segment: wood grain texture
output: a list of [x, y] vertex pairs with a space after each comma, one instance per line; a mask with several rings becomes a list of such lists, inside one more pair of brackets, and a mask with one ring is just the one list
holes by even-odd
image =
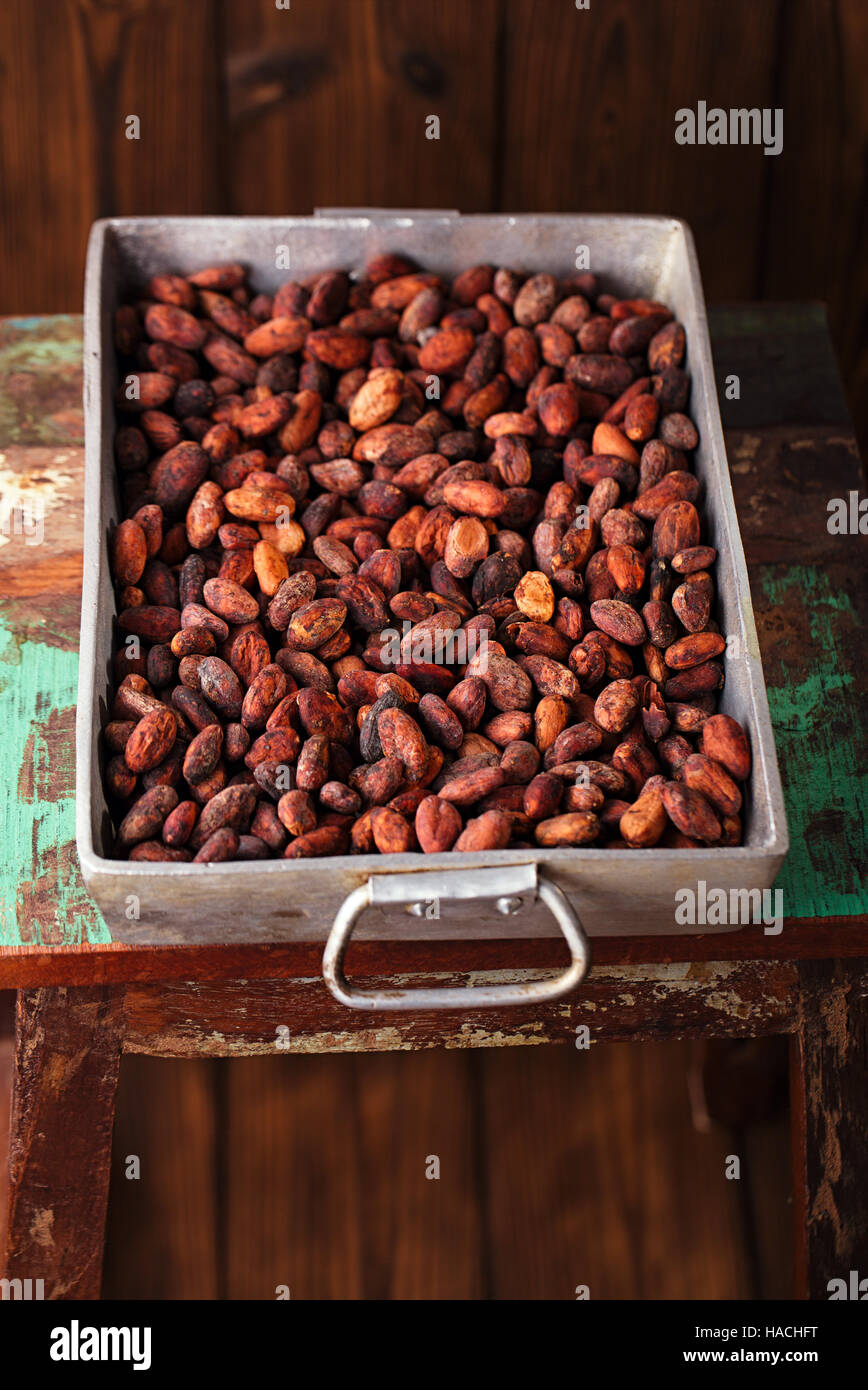
[[[574, 1040], [578, 1026], [587, 1025], [592, 1039], [609, 1041], [702, 1036], [752, 1036], [791, 1031], [795, 1024], [797, 967], [789, 963], [720, 963], [596, 968], [576, 995], [549, 1005], [474, 1010], [469, 989], [467, 1006], [461, 1010], [355, 1014], [334, 1000], [320, 978], [291, 981], [191, 982], [128, 985], [126, 994], [125, 1051], [167, 1057], [272, 1055], [283, 1027], [290, 1029], [290, 1053], [309, 1053], [521, 1046]], [[390, 976], [371, 980], [371, 987], [459, 986], [467, 980], [445, 972], [437, 975]], [[474, 972], [476, 985], [503, 982], [504, 972]], [[539, 978], [540, 972], [506, 972], [507, 979]]]
[[[11, 0], [0, 9], [0, 52], [4, 54], [0, 99], [0, 189], [14, 215], [0, 217], [0, 263], [3, 267], [0, 303], [26, 313], [77, 308], [81, 301], [85, 244], [90, 223], [96, 217], [124, 213], [215, 211], [218, 207], [219, 143], [216, 0], [122, 0], [112, 5], [93, 0], [53, 0], [50, 18], [27, 0]], [[125, 121], [130, 114], [140, 117], [140, 140], [127, 140]]]
[[50, 24], [44, 12], [22, 0], [0, 7], [0, 51], [3, 55], [0, 88], [0, 181], [5, 214], [0, 219], [0, 263], [3, 267], [2, 302], [7, 309], [26, 314], [79, 307], [83, 258], [88, 226], [96, 212], [93, 191], [96, 152], [76, 5], [64, 0], [53, 7]]
[[[761, 1289], [788, 1293], [788, 1196], [780, 1175], [787, 1162], [785, 1118], [749, 1124], [741, 1149], [722, 1128], [696, 1133], [686, 1101], [686, 1045], [666, 1043], [638, 1049], [622, 1046], [484, 1052], [436, 1051], [407, 1055], [300, 1057], [288, 1054], [207, 1064], [126, 1058], [121, 1067], [103, 1293], [105, 1297], [275, 1299], [278, 1285], [288, 1285], [292, 1299], [574, 1299], [577, 1281], [589, 1282], [592, 1297], [745, 1297], [749, 1292], [750, 1238], [738, 1199], [745, 1187], [768, 1228], [759, 1253]], [[131, 1150], [143, 1155], [143, 1178], [138, 1184], [118, 1178], [118, 1165]], [[747, 1153], [740, 1183], [723, 1179], [725, 1155]], [[440, 1160], [440, 1178], [426, 1178], [432, 1156]], [[212, 1150], [215, 1113], [221, 1121]]]
[[[6, 1245], [5, 1238], [8, 1200], [9, 1150], [11, 1110], [14, 1068], [14, 1039], [3, 1035], [0, 1039], [0, 1252], [5, 1251]], [[2, 1272], [2, 1257], [0, 1257], [0, 1272]]]
[[744, 0], [685, 0], [640, 4], [616, 0], [578, 12], [574, 5], [553, 6], [542, 0], [513, 0], [505, 6], [504, 136], [500, 207], [513, 211], [621, 211], [662, 213], [685, 217], [694, 229], [708, 298], [740, 297], [752, 291], [757, 246], [761, 238], [766, 160], [757, 146], [682, 146], [675, 143], [675, 112], [700, 100], [726, 107], [771, 105], [777, 6]]
[[791, 849], [777, 879], [785, 913], [798, 903], [800, 911], [865, 914], [868, 909], [868, 882], [865, 875], [865, 818], [868, 813], [865, 710], [868, 705], [868, 671], [864, 658], [864, 614], [868, 608], [868, 569], [857, 559], [868, 551], [868, 542], [861, 537], [838, 536], [836, 564], [755, 569], [753, 583], [771, 711], [788, 815]]
[[[309, 213], [317, 206], [456, 207], [463, 211], [484, 211], [493, 204], [497, 0], [474, 0], [472, 20], [463, 6], [406, 0], [400, 5], [381, 0], [296, 0], [290, 11], [227, 2], [224, 8], [232, 169], [231, 211], [258, 214]], [[440, 139], [426, 139], [427, 116], [440, 117]]]
[[408, 1057], [378, 1057], [369, 1072], [364, 1058], [352, 1059], [353, 1120], [361, 1152], [361, 1174], [366, 1196], [363, 1204], [366, 1296], [394, 1300], [445, 1299], [477, 1299], [485, 1295], [485, 1225], [479, 1192], [485, 1182], [483, 1141], [472, 1059], [451, 1052]]
[[830, 1297], [829, 1280], [842, 1279], [849, 1290], [851, 1270], [862, 1280], [868, 1267], [868, 1193], [865, 1182], [865, 1156], [868, 1151], [868, 1117], [865, 1104], [865, 1079], [868, 1068], [868, 960], [849, 963], [829, 962], [805, 964], [799, 968], [803, 1011], [799, 1030], [792, 1040], [792, 1069], [791, 1076], [795, 1209], [797, 1238], [796, 1273], [799, 1295], [824, 1300]]
[[[321, 969], [322, 949], [318, 943], [184, 947], [135, 947], [124, 944], [90, 944], [68, 947], [17, 947], [0, 952], [0, 986], [18, 981], [23, 988], [38, 984], [79, 984], [195, 980], [199, 983], [241, 979], [294, 979], [315, 977]], [[766, 937], [761, 927], [748, 927], [731, 934], [666, 937], [596, 938], [593, 945], [593, 966], [607, 966], [724, 961], [783, 961], [856, 957], [866, 954], [866, 931], [858, 918], [843, 917], [785, 924], [779, 936]], [[492, 940], [460, 940], [431, 944], [421, 940], [401, 942], [351, 942], [347, 957], [348, 975], [363, 978], [419, 974], [426, 970], [473, 972], [481, 970], [560, 969], [567, 963], [562, 942], [548, 939]]]
[[324, 1070], [323, 1059], [298, 1059], [275, 1052], [273, 1058], [221, 1065], [232, 1125], [221, 1141], [225, 1146], [226, 1258], [227, 1292], [232, 1299], [276, 1299], [281, 1285], [287, 1288], [292, 1299], [341, 1299], [362, 1297], [364, 1265], [361, 1217], [364, 1190], [351, 1114], [352, 1098], [348, 1074]]
[[[733, 1184], [723, 1178], [725, 1155], [738, 1150], [722, 1130], [698, 1136], [689, 1125], [683, 1047], [660, 1043], [649, 1050], [619, 1047], [468, 1054], [444, 1051], [407, 1056], [273, 1057], [209, 1064], [129, 1058], [122, 1062], [103, 1293], [109, 1298], [274, 1298], [278, 1284], [288, 1284], [293, 1298], [573, 1298], [577, 1279], [589, 1284], [592, 1297], [745, 1297], [749, 1248]], [[770, 1234], [761, 1253], [763, 1288], [786, 1293], [786, 1208], [773, 1147], [760, 1174], [756, 1143], [744, 1141], [749, 1165], [742, 1176]], [[129, 1183], [122, 1173], [130, 1152], [142, 1160], [142, 1179]], [[438, 1182], [423, 1176], [431, 1155], [441, 1162]]]
[[779, 1110], [746, 1126], [734, 1142], [742, 1158], [742, 1173], [747, 1185], [750, 1227], [749, 1237], [754, 1250], [755, 1297], [762, 1299], [792, 1299], [795, 1295], [794, 1255], [796, 1239], [791, 1173], [792, 1165], [790, 1119], [786, 1106], [782, 1106]]
[[831, 583], [840, 588], [842, 573], [857, 605], [865, 601], [861, 572], [868, 557], [868, 537], [831, 534], [827, 524], [829, 520], [828, 502], [833, 498], [848, 499], [848, 491], [861, 481], [861, 463], [855, 440], [847, 428], [777, 426], [759, 430], [727, 431], [728, 455], [738, 515], [743, 522], [743, 538], [753, 586], [755, 607], [762, 615], [765, 608], [762, 580], [765, 573], [798, 574], [816, 566], [830, 572], [836, 565], [841, 572]]
[[[103, 1287], [103, 1298], [168, 1299], [214, 1299], [220, 1297], [221, 1219], [218, 1185], [219, 1147], [226, 1139], [220, 1128], [227, 1118], [218, 1105], [216, 1063], [175, 1061], [171, 1066], [150, 1059], [129, 1057], [121, 1061], [112, 1152]], [[140, 1159], [140, 1177], [128, 1177], [129, 1158]]]
[[15, 1071], [10, 1138], [9, 1187], [5, 1271], [9, 1278], [44, 1279], [47, 1299], [91, 1299], [99, 1297], [115, 1096], [121, 1046], [120, 1037], [123, 991], [108, 987], [79, 990], [63, 988], [18, 992]]
[[[29, 0], [5, 0], [0, 20], [0, 313], [78, 308], [86, 230], [94, 216], [143, 212], [309, 212], [317, 205], [455, 206], [464, 211], [573, 209], [671, 212], [687, 218], [696, 232], [709, 296], [822, 297], [828, 301], [860, 434], [866, 439], [866, 194], [864, 171], [868, 110], [862, 74], [868, 61], [868, 20], [862, 0], [648, 0], [608, 0], [581, 12], [568, 0], [474, 0], [472, 10], [461, 0], [295, 0], [286, 11], [264, 0], [52, 0], [50, 25]], [[785, 118], [784, 152], [768, 159], [757, 146], [676, 146], [674, 112], [702, 100], [725, 107], [783, 107]], [[132, 113], [141, 119], [141, 140], [127, 141], [123, 121]], [[441, 140], [425, 140], [425, 119], [434, 113], [441, 119]]]
[[735, 372], [742, 388], [737, 399], [719, 390], [718, 401], [724, 430], [742, 431], [798, 425], [809, 432], [818, 425], [840, 425], [842, 435], [852, 437], [851, 420], [829, 331], [828, 315], [824, 304], [795, 299], [769, 303], [736, 302], [709, 306], [709, 323], [716, 379], [720, 383]]
[[[317, 1058], [277, 1052], [271, 1057], [224, 1064], [230, 1124], [225, 1137], [227, 1235], [226, 1296], [233, 1299], [274, 1299], [279, 1285], [289, 1286], [292, 1299], [352, 1299], [480, 1298], [480, 1227], [473, 1157], [474, 1123], [472, 1081], [464, 1057], [458, 1054]], [[440, 1180], [425, 1178], [430, 1155], [440, 1160]]]
[[[768, 297], [810, 296], [828, 302], [833, 335], [840, 352], [858, 432], [863, 441], [868, 437], [868, 344], [865, 331], [868, 296], [868, 259], [865, 240], [868, 229], [868, 187], [865, 172], [868, 149], [868, 113], [864, 77], [868, 60], [868, 12], [862, 0], [787, 0], [781, 47], [778, 101], [786, 112], [785, 156], [770, 160], [769, 209], [759, 292]], [[810, 120], [798, 114], [810, 106]]]
[[667, 1042], [637, 1048], [620, 1045], [582, 1051], [572, 1048], [505, 1054], [483, 1062], [483, 1100], [490, 1177], [486, 1192], [493, 1296], [502, 1299], [541, 1297], [575, 1299], [577, 1285], [586, 1285], [591, 1299], [743, 1298], [749, 1295], [748, 1271], [739, 1206], [739, 1183], [726, 1178], [727, 1135], [720, 1128], [700, 1135], [691, 1127], [685, 1071], [685, 1048]]
[[[153, 214], [184, 214], [223, 211], [226, 200], [225, 186], [224, 117], [221, 107], [222, 58], [219, 0], [124, 0], [120, 7], [107, 7], [96, 0], [79, 0], [91, 91], [99, 125], [98, 139], [101, 162], [98, 215]], [[140, 139], [128, 139], [126, 120], [131, 113], [140, 117]]]
[[691, 1055], [690, 1090], [694, 1121], [700, 1132], [722, 1132], [727, 1152], [738, 1159], [740, 1168], [735, 1186], [744, 1234], [748, 1281], [746, 1297], [758, 1299], [793, 1297], [793, 1207], [791, 1185], [785, 1180], [791, 1166], [789, 1119], [787, 1112], [789, 1043], [784, 1036], [772, 1038], [705, 1040], [693, 1045]]

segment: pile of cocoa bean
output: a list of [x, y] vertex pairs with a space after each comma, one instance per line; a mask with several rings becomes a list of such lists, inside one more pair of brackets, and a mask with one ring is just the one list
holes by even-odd
[[119, 427], [114, 441], [124, 517], [108, 540], [118, 605], [115, 696], [104, 731], [106, 788], [116, 827], [115, 853], [133, 860], [206, 862], [374, 853], [549, 847], [732, 846], [741, 842], [742, 784], [751, 771], [749, 739], [735, 719], [716, 713], [726, 642], [714, 619], [714, 552], [700, 514], [685, 330], [663, 303], [606, 294], [589, 272], [557, 277], [477, 264], [448, 281], [398, 254], [384, 254], [355, 276], [338, 269], [255, 294], [241, 264], [214, 265], [191, 275], [159, 274], [116, 314]]

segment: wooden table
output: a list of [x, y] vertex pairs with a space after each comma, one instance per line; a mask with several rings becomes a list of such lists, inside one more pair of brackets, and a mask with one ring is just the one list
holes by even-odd
[[[726, 307], [710, 314], [718, 381], [737, 375], [740, 399], [721, 403], [787, 802], [792, 848], [776, 886], [783, 890], [786, 922], [779, 937], [752, 926], [732, 935], [596, 939], [592, 975], [573, 998], [546, 1007], [380, 1016], [352, 1014], [334, 1001], [320, 979], [320, 948], [303, 945], [141, 948], [115, 944], [82, 887], [74, 847], [74, 725], [80, 597], [82, 476], [81, 320], [70, 316], [0, 320], [0, 476], [4, 501], [0, 572], [0, 671], [6, 703], [0, 769], [5, 851], [0, 892], [0, 987], [18, 990], [6, 1276], [44, 1280], [47, 1298], [96, 1298], [99, 1291], [115, 1092], [121, 1055], [129, 1051], [167, 1057], [246, 1056], [274, 1052], [279, 1024], [290, 1026], [292, 1050], [300, 1052], [526, 1045], [571, 1041], [583, 1023], [594, 1041], [790, 1035], [798, 1287], [807, 1296], [826, 1298], [828, 1279], [868, 1272], [868, 1096], [868, 898], [864, 883], [867, 745], [861, 632], [868, 619], [864, 537], [829, 534], [827, 503], [865, 485], [820, 305]], [[562, 943], [542, 941], [353, 943], [348, 972], [380, 982], [458, 983], [468, 969], [480, 983], [506, 969], [527, 980], [562, 962]], [[10, 503], [17, 502], [42, 525], [17, 535]]]

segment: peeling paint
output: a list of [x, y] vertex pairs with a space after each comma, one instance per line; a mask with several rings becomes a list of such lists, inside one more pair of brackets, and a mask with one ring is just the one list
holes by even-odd
[[847, 994], [848, 990], [844, 987], [837, 987], [830, 991], [829, 995], [820, 1002], [820, 1010], [828, 1043], [834, 1048], [838, 1065], [842, 1066], [845, 1062], [850, 1048], [849, 1015]]
[[[77, 944], [110, 941], [108, 929], [83, 887], [75, 849], [74, 755], [71, 720], [61, 713], [74, 710], [77, 697], [77, 654], [46, 643], [20, 639], [16, 631], [0, 619], [0, 685], [4, 699], [4, 730], [0, 745], [0, 785], [4, 808], [4, 852], [0, 866], [0, 946]], [[66, 742], [60, 742], [61, 730], [68, 732]]]
[[[0, 450], [0, 496], [3, 500], [4, 516], [19, 511], [27, 518], [46, 518], [48, 513], [56, 508], [68, 507], [80, 489], [79, 473], [71, 470], [70, 465], [78, 461], [81, 451], [60, 449], [49, 453], [49, 458], [45, 458], [46, 451], [38, 451], [38, 462], [32, 470], [24, 472], [18, 467], [10, 467], [7, 453]], [[0, 531], [0, 547], [11, 544], [15, 538]], [[37, 451], [28, 451], [30, 457]]]
[[54, 1244], [53, 1228], [54, 1224], [54, 1211], [50, 1208], [35, 1208], [33, 1214], [30, 1229], [30, 1236], [35, 1243], [44, 1248], [52, 1248]]
[[836, 1253], [840, 1254], [846, 1246], [846, 1234], [843, 1228], [835, 1188], [842, 1175], [842, 1156], [838, 1133], [838, 1126], [841, 1118], [839, 1109], [833, 1108], [826, 1111], [826, 1125], [821, 1149], [823, 1176], [817, 1188], [809, 1214], [809, 1222], [813, 1224], [827, 1219], [832, 1227]]

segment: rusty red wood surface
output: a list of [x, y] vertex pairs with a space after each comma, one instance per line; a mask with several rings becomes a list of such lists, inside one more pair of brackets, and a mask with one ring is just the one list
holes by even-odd
[[10, 1137], [6, 1278], [43, 1281], [46, 1299], [90, 1299], [99, 1297], [115, 1096], [120, 1056], [123, 991], [105, 986], [78, 990], [63, 988], [19, 992], [17, 1008], [15, 1072]]
[[[598, 968], [575, 995], [550, 1005], [474, 1010], [469, 989], [468, 1006], [458, 1011], [354, 1012], [333, 1000], [320, 977], [293, 980], [193, 981], [131, 984], [126, 987], [124, 1050], [159, 1056], [243, 1056], [317, 1052], [414, 1050], [440, 1046], [465, 1048], [612, 1041], [723, 1036], [754, 1036], [792, 1031], [798, 1020], [798, 968], [794, 963], [712, 962]], [[396, 977], [399, 987], [448, 986], [463, 982], [449, 971]], [[478, 972], [473, 978], [479, 985], [504, 979], [504, 972]], [[395, 974], [370, 979], [370, 987], [396, 985]], [[576, 1032], [587, 1027], [587, 1040]]]
[[[152, 947], [101, 944], [67, 948], [20, 948], [0, 952], [0, 988], [29, 988], [39, 984], [84, 984], [184, 980], [290, 979], [316, 976], [321, 966], [322, 948], [316, 943], [276, 944], [238, 946]], [[620, 964], [633, 965], [661, 962], [770, 961], [856, 957], [868, 953], [865, 935], [851, 917], [786, 923], [778, 936], [765, 936], [762, 927], [749, 927], [727, 934], [594, 939], [591, 949], [595, 968]], [[365, 977], [430, 970], [468, 971], [563, 968], [568, 958], [561, 940], [488, 939], [472, 941], [351, 942], [347, 956], [348, 973]]]
[[799, 966], [800, 1021], [791, 1043], [791, 1105], [793, 1144], [797, 1285], [802, 1296], [817, 1299], [852, 1299], [866, 1296], [858, 1286], [868, 1273], [868, 1063], [868, 960], [807, 962]]

